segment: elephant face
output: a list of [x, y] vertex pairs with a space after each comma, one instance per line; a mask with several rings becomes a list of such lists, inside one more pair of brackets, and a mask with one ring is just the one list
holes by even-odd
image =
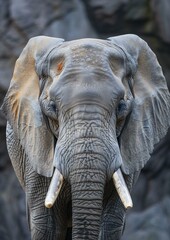
[[[170, 97], [163, 74], [154, 54], [143, 40], [134, 35], [124, 35], [119, 37], [114, 37], [107, 40], [89, 39], [84, 39], [67, 42], [61, 39], [42, 37], [37, 37], [30, 40], [17, 61], [10, 87], [4, 102], [3, 109], [12, 128], [19, 139], [24, 150], [27, 155], [31, 165], [37, 173], [47, 177], [53, 176], [49, 190], [49, 195], [58, 195], [61, 183], [63, 177], [70, 182], [72, 191], [73, 223], [73, 236], [83, 239], [87, 239], [87, 233], [93, 232], [93, 224], [96, 231], [93, 239], [98, 239], [103, 196], [105, 183], [113, 177], [116, 186], [118, 183], [114, 174], [118, 170], [119, 180], [123, 182], [120, 168], [125, 176], [140, 171], [148, 160], [155, 144], [165, 135], [169, 125], [168, 115], [170, 111], [169, 106]], [[94, 213], [96, 217], [95, 221], [91, 217]], [[81, 228], [85, 229], [85, 233], [80, 232]], [[128, 198], [128, 194], [125, 195], [125, 203]], [[123, 184], [126, 192], [128, 192], [127, 187]], [[84, 218], [89, 222], [87, 227]], [[124, 199], [119, 191], [120, 198]], [[89, 208], [92, 213], [89, 217]], [[88, 203], [87, 207], [88, 198], [92, 199]], [[53, 175], [54, 168], [56, 169]]]
[[[94, 140], [96, 138], [100, 139], [103, 135], [106, 147], [102, 141], [100, 147], [96, 147], [96, 152], [103, 154], [107, 159], [105, 168], [101, 167], [103, 171], [109, 170], [107, 177], [110, 178], [112, 173], [121, 166], [122, 162], [117, 141], [117, 137], [129, 112], [133, 97], [129, 89], [123, 85], [122, 80], [127, 77], [127, 70], [124, 66], [124, 56], [120, 50], [114, 49], [111, 43], [100, 40], [84, 39], [70, 42], [72, 43], [63, 43], [61, 46], [54, 49], [44, 58], [43, 63], [37, 64], [37, 71], [40, 77], [40, 84], [43, 85], [40, 96], [40, 104], [44, 113], [49, 118], [50, 126], [55, 136], [58, 131], [57, 144], [55, 149], [56, 155], [53, 164], [61, 171], [67, 179], [68, 173], [71, 169], [65, 167], [69, 164], [63, 162], [68, 160], [66, 156], [61, 157], [61, 153], [62, 149], [69, 149], [75, 139], [93, 138], [93, 146], [90, 151], [95, 151]], [[66, 142], [66, 135], [71, 140]], [[58, 123], [58, 129], [56, 129], [56, 120]], [[82, 152], [89, 150], [85, 149]]]

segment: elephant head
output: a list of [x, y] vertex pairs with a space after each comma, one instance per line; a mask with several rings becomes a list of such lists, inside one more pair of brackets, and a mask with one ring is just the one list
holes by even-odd
[[[52, 179], [46, 201], [47, 207], [51, 207], [58, 195], [63, 176], [71, 185], [73, 216], [73, 236], [77, 239], [91, 239], [86, 236], [92, 234], [94, 239], [98, 239], [105, 183], [113, 177], [115, 185], [119, 185], [123, 175], [129, 175], [141, 170], [149, 159], [155, 145], [166, 133], [169, 126], [170, 98], [165, 79], [155, 55], [144, 41], [136, 35], [124, 35], [117, 37], [113, 37], [106, 40], [90, 39], [83, 39], [66, 42], [62, 39], [53, 38], [41, 36], [33, 38], [29, 41], [16, 63], [13, 77], [2, 108], [7, 117], [9, 123], [18, 137], [33, 169], [39, 174]], [[116, 187], [125, 206], [131, 206], [130, 199], [125, 183]]]

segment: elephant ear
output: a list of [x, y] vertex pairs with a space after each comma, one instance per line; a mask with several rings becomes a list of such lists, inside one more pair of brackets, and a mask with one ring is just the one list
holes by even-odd
[[5, 114], [7, 119], [13, 130], [20, 142], [22, 147], [27, 155], [33, 169], [38, 173], [47, 177], [51, 177], [53, 170], [54, 142], [54, 138], [51, 132], [47, 127], [40, 107], [39, 100], [40, 89], [39, 82], [39, 78], [36, 72], [36, 66], [40, 60], [42, 62], [43, 57], [54, 48], [60, 45], [63, 41], [63, 39], [52, 38], [50, 37], [41, 36], [31, 38], [16, 62], [12, 79], [7, 93], [2, 106], [2, 109]]
[[133, 77], [133, 86], [134, 98], [132, 104], [132, 111], [129, 117], [128, 122], [124, 127], [120, 137], [120, 148], [123, 160], [122, 169], [125, 174], [130, 174], [141, 170], [149, 159], [154, 147], [165, 135], [170, 125], [170, 97], [166, 82], [159, 64], [155, 55], [144, 40], [135, 35], [128, 34], [117, 37], [108, 38], [112, 43], [121, 49], [124, 54], [127, 61], [127, 66], [130, 66]]

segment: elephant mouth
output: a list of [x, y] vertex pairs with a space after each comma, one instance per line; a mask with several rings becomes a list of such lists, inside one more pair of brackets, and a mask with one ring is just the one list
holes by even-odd
[[[112, 175], [114, 185], [117, 192], [121, 200], [123, 205], [124, 205], [125, 209], [128, 209], [133, 207], [133, 202], [126, 184], [122, 173], [120, 168]], [[59, 172], [57, 168], [56, 167], [49, 187], [45, 200], [45, 205], [47, 208], [51, 208], [54, 204], [58, 196], [63, 183], [63, 177], [61, 173]]]

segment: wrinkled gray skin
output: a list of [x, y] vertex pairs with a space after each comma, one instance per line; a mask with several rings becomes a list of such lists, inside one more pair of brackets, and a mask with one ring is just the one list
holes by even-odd
[[[169, 108], [169, 95], [163, 74], [155, 56], [144, 41], [135, 35], [126, 35], [115, 37], [108, 40], [84, 39], [66, 42], [61, 39], [39, 37], [31, 39], [22, 53], [16, 64], [13, 78], [2, 108], [8, 118], [7, 137], [8, 150], [16, 173], [26, 193], [26, 197], [32, 240], [50, 240], [54, 239], [63, 240], [68, 238], [67, 228], [72, 226], [72, 239], [113, 240], [120, 239], [124, 227], [126, 211], [116, 191], [112, 181], [112, 175], [120, 167], [130, 191], [142, 168], [149, 158], [154, 146], [166, 133], [169, 124], [168, 120]], [[49, 210], [44, 206], [44, 202], [54, 168], [58, 169], [65, 179], [60, 193], [53, 207]]]

